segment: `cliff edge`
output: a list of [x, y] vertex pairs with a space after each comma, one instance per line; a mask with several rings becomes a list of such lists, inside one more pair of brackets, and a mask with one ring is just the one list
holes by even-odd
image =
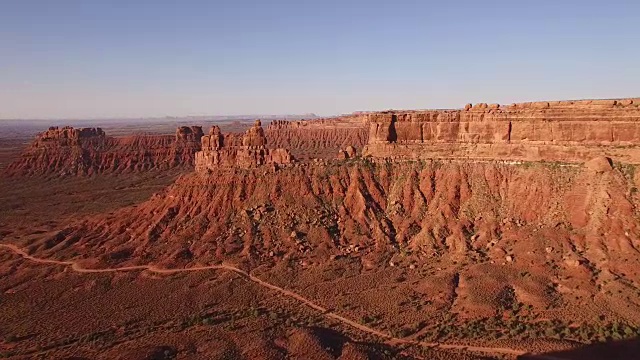
[[630, 163], [640, 163], [640, 99], [622, 99], [618, 100], [590, 100], [522, 103], [505, 106], [497, 104], [468, 104], [460, 110], [392, 111], [362, 115], [369, 124], [368, 143], [364, 150], [365, 155], [383, 158], [414, 159], [421, 158], [455, 158], [485, 160], [508, 160], [582, 162], [597, 156], [606, 156], [618, 161]]
[[91, 175], [101, 173], [114, 173], [193, 166], [195, 152], [200, 150], [200, 139], [203, 134], [201, 127], [197, 126], [177, 128], [175, 135], [137, 135], [121, 137], [110, 137], [100, 128], [75, 128], [67, 126], [61, 128], [52, 127], [38, 135], [19, 157], [7, 167], [6, 172], [9, 176], [24, 175], [52, 175], [56, 176], [75, 175]]

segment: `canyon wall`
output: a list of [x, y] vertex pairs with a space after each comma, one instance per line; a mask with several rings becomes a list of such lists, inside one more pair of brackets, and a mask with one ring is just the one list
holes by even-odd
[[71, 127], [52, 127], [38, 135], [21, 156], [8, 166], [5, 172], [9, 175], [51, 175], [55, 176], [74, 175], [90, 175], [100, 173], [112, 173], [193, 166], [195, 154], [200, 148], [201, 128], [197, 126], [177, 128], [175, 135], [137, 135], [121, 137], [109, 137], [99, 128], [87, 128], [75, 129]]
[[340, 150], [352, 145], [357, 149], [362, 149], [368, 140], [368, 128], [362, 116], [351, 115], [334, 118], [305, 121], [275, 121], [269, 124], [266, 130], [266, 135], [269, 140], [269, 147], [289, 149], [298, 160], [305, 160], [313, 158], [334, 159]]
[[597, 156], [606, 156], [618, 161], [640, 164], [640, 99], [624, 99], [620, 100], [590, 100], [522, 103], [503, 106], [496, 104], [469, 104], [460, 110], [393, 111], [365, 114], [365, 121], [369, 123], [368, 145], [364, 149], [364, 155], [386, 158], [450, 158], [582, 162]]

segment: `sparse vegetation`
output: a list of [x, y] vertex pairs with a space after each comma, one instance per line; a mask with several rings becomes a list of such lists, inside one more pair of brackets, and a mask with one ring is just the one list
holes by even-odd
[[[570, 215], [563, 212], [571, 198], [593, 189], [572, 179], [579, 167], [566, 171], [564, 163], [525, 163], [512, 167], [444, 161], [377, 162], [366, 158], [326, 164], [320, 169], [303, 167], [280, 171], [234, 170], [212, 181], [188, 176], [137, 208], [121, 208], [134, 200], [138, 204], [150, 196], [148, 189], [116, 200], [108, 216], [98, 215], [97, 205], [82, 209], [76, 222], [62, 222], [76, 213], [72, 205], [52, 217], [56, 221], [38, 220], [37, 229], [27, 229], [20, 217], [43, 218], [42, 206], [54, 208], [65, 199], [54, 193], [40, 204], [6, 208], [0, 234], [40, 257], [81, 260], [94, 268], [147, 264], [176, 270], [224, 262], [313, 301], [333, 313], [397, 337], [456, 343], [481, 342], [497, 339], [543, 341], [557, 338], [585, 343], [632, 338], [640, 334], [632, 318], [576, 318], [585, 302], [623, 314], [636, 310], [635, 259], [618, 259], [617, 250], [601, 239], [633, 238], [633, 216], [624, 212], [636, 206], [633, 199], [620, 205], [618, 201], [638, 191], [616, 174], [619, 188], [601, 184], [602, 192], [589, 196], [611, 198], [594, 208], [590, 202]], [[21, 272], [29, 263], [4, 253], [7, 284], [2, 299], [3, 319], [9, 319], [3, 356], [57, 356], [69, 349], [109, 350], [122, 342], [148, 341], [158, 334], [202, 335], [207, 339], [231, 337], [240, 342], [257, 332], [285, 337], [297, 329], [323, 327], [360, 341], [379, 340], [303, 304], [299, 298], [283, 296], [272, 288], [254, 283], [242, 272], [212, 270], [166, 274], [138, 271], [98, 274], [76, 274], [67, 264], [56, 269], [47, 265], [30, 267], [27, 280]], [[23, 321], [24, 314], [45, 304], [65, 304], [74, 305], [74, 317], [54, 312]], [[77, 199], [98, 199], [81, 180], [69, 180], [83, 194]], [[94, 180], [105, 198], [113, 195], [104, 179]], [[615, 213], [623, 226], [610, 229], [604, 218]], [[47, 184], [25, 181], [24, 195]], [[590, 233], [592, 226], [570, 225], [595, 219], [602, 225]], [[636, 168], [619, 167], [630, 182]], [[366, 174], [354, 184], [349, 171], [359, 171]], [[171, 179], [160, 179], [151, 186], [158, 191]], [[128, 179], [121, 182], [132, 187], [145, 183]], [[51, 182], [52, 193], [66, 186]], [[580, 258], [578, 263], [563, 262], [565, 258]], [[28, 325], [38, 329], [34, 334], [25, 332]], [[187, 257], [177, 249], [189, 249]], [[618, 271], [606, 263], [621, 265]]]

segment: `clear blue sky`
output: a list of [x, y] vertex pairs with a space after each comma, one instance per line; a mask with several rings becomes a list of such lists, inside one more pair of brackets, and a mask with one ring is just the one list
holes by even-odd
[[360, 110], [461, 107], [467, 102], [510, 102], [536, 100], [640, 96], [640, 0], [439, 1], [315, 0], [280, 1], [254, 0], [207, 1], [7, 0], [0, 3], [0, 118], [84, 118], [212, 114], [301, 113], [335, 114]]

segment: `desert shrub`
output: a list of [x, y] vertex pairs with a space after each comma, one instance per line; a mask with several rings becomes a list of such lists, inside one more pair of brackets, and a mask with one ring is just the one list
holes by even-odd
[[17, 341], [17, 336], [16, 336], [13, 334], [8, 334], [4, 336], [4, 341], [8, 343], [12, 343], [16, 341]]

